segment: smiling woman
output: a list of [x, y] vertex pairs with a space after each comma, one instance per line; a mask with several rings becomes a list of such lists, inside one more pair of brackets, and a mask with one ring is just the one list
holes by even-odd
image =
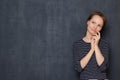
[[76, 71], [80, 72], [80, 80], [87, 80], [91, 79], [100, 80], [107, 79], [106, 72], [107, 67], [108, 69], [108, 59], [109, 49], [107, 41], [105, 41], [105, 40], [101, 38], [100, 32], [104, 26], [106, 22], [106, 18], [102, 12], [98, 12], [96, 11], [91, 13], [87, 20], [87, 29], [85, 37], [84, 37], [80, 40], [75, 42], [73, 48], [74, 48], [74, 52], [75, 70], [78, 70]]

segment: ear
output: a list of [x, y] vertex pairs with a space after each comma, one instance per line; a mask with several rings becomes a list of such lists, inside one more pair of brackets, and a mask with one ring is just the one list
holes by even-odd
[[90, 21], [88, 19], [87, 24], [88, 25]]

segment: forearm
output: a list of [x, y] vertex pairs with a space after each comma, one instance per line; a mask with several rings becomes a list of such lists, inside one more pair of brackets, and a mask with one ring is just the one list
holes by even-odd
[[86, 56], [81, 59], [80, 64], [83, 70], [84, 67], [85, 69], [85, 67], [88, 63], [91, 57], [94, 52], [95, 51], [91, 49], [87, 54]]
[[103, 63], [104, 59], [104, 57], [101, 52], [101, 51], [98, 46], [95, 46], [95, 52], [97, 63], [99, 66]]

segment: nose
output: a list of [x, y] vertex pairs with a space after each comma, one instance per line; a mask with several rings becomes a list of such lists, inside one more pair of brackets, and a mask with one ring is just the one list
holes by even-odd
[[94, 25], [94, 29], [97, 29], [97, 25]]

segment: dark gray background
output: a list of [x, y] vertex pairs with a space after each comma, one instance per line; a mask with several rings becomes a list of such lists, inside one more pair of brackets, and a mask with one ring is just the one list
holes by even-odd
[[72, 43], [79, 39], [80, 39], [84, 36], [86, 29], [86, 19], [90, 13], [92, 11], [97, 10], [101, 11], [105, 13], [108, 19], [108, 22], [105, 28], [106, 28], [106, 32], [104, 33], [104, 37], [109, 41], [111, 50], [110, 67], [109, 73], [110, 73], [111, 80], [119, 80], [120, 78], [119, 73], [120, 75], [120, 42], [119, 44], [120, 39], [119, 34], [120, 36], [120, 10], [119, 6], [120, 4], [120, 0], [0, 0], [0, 80], [79, 80], [79, 76], [75, 70], [74, 72], [73, 63]]

